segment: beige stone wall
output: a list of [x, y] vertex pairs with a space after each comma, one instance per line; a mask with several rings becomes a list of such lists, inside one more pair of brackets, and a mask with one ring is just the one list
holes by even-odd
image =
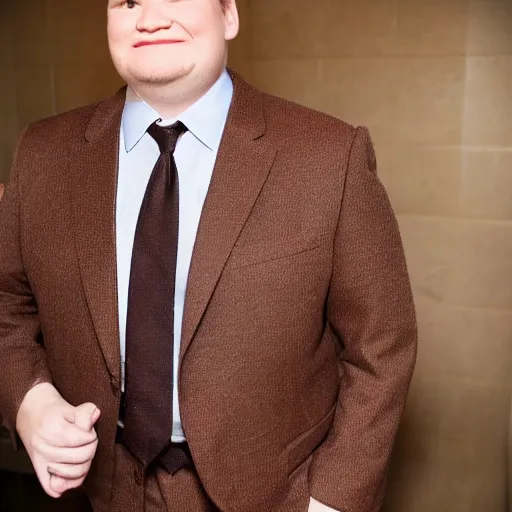
[[14, 62], [10, 20], [7, 12], [8, 8], [3, 1], [0, 5], [0, 67], [1, 71], [0, 78], [0, 121], [0, 182], [7, 180], [7, 172], [11, 159], [12, 150], [18, 130], [18, 124], [15, 99], [16, 95], [16, 89], [14, 69]]
[[[369, 128], [375, 140], [380, 174], [400, 220], [419, 315], [420, 345], [418, 364], [392, 467], [386, 510], [392, 512], [500, 512], [506, 509], [506, 452], [512, 360], [512, 0], [249, 0], [238, 0], [242, 17], [242, 34], [232, 47], [230, 63], [258, 87]], [[0, 116], [0, 181], [5, 181], [17, 132], [30, 121], [95, 100], [114, 92], [121, 83], [110, 63], [106, 47], [104, 1], [73, 2], [66, 0], [18, 0], [0, 3]]]
[[252, 35], [251, 31], [250, 2], [252, 0], [236, 0], [240, 18], [240, 32], [236, 39], [230, 43], [229, 54], [229, 66], [239, 72], [246, 80], [251, 81], [252, 75], [251, 37]]
[[84, 3], [66, 0], [15, 0], [0, 3], [0, 64], [2, 68], [2, 78], [0, 82], [0, 113], [6, 112], [8, 122], [0, 122], [0, 182], [7, 179], [13, 146], [21, 129], [31, 121], [58, 113], [93, 101], [115, 92], [121, 83], [110, 61], [106, 43], [106, 2], [102, 0], [91, 0]]
[[252, 81], [264, 89], [357, 124], [368, 125], [374, 137], [381, 176], [399, 218], [418, 309], [420, 333], [419, 359], [408, 406], [395, 453], [386, 505], [388, 511], [498, 512], [506, 509], [506, 445], [509, 411], [509, 391], [512, 371], [512, 1], [505, 0], [250, 0]]

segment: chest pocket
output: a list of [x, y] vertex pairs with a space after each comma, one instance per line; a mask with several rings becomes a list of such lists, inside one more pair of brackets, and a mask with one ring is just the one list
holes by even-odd
[[286, 258], [297, 256], [319, 249], [326, 240], [326, 235], [320, 235], [312, 238], [302, 237], [292, 237], [280, 240], [273, 240], [244, 244], [235, 246], [226, 267], [232, 269], [251, 266]]

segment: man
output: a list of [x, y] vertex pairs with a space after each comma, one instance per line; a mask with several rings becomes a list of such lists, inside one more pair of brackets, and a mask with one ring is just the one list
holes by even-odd
[[391, 448], [405, 402], [415, 358], [416, 332], [414, 309], [397, 225], [385, 193], [376, 176], [374, 155], [367, 131], [255, 90], [234, 73], [226, 71], [227, 43], [237, 35], [239, 24], [235, 0], [109, 0], [108, 35], [113, 62], [129, 86], [114, 98], [31, 125], [20, 138], [9, 186], [0, 207], [0, 411], [16, 442], [23, 441], [45, 492], [54, 497], [83, 484], [95, 511], [250, 512], [377, 511], [380, 507]]

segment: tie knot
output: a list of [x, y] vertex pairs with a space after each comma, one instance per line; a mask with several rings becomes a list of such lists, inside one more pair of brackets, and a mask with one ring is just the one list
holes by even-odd
[[187, 131], [187, 127], [181, 122], [179, 121], [169, 126], [161, 126], [154, 122], [147, 130], [149, 134], [157, 143], [161, 153], [174, 153], [178, 138], [183, 133]]

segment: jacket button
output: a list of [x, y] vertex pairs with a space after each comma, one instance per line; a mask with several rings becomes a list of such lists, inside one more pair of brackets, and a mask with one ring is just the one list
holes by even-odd
[[119, 379], [115, 376], [111, 376], [111, 379], [110, 377], [112, 387], [117, 391], [118, 390], [120, 386]]

